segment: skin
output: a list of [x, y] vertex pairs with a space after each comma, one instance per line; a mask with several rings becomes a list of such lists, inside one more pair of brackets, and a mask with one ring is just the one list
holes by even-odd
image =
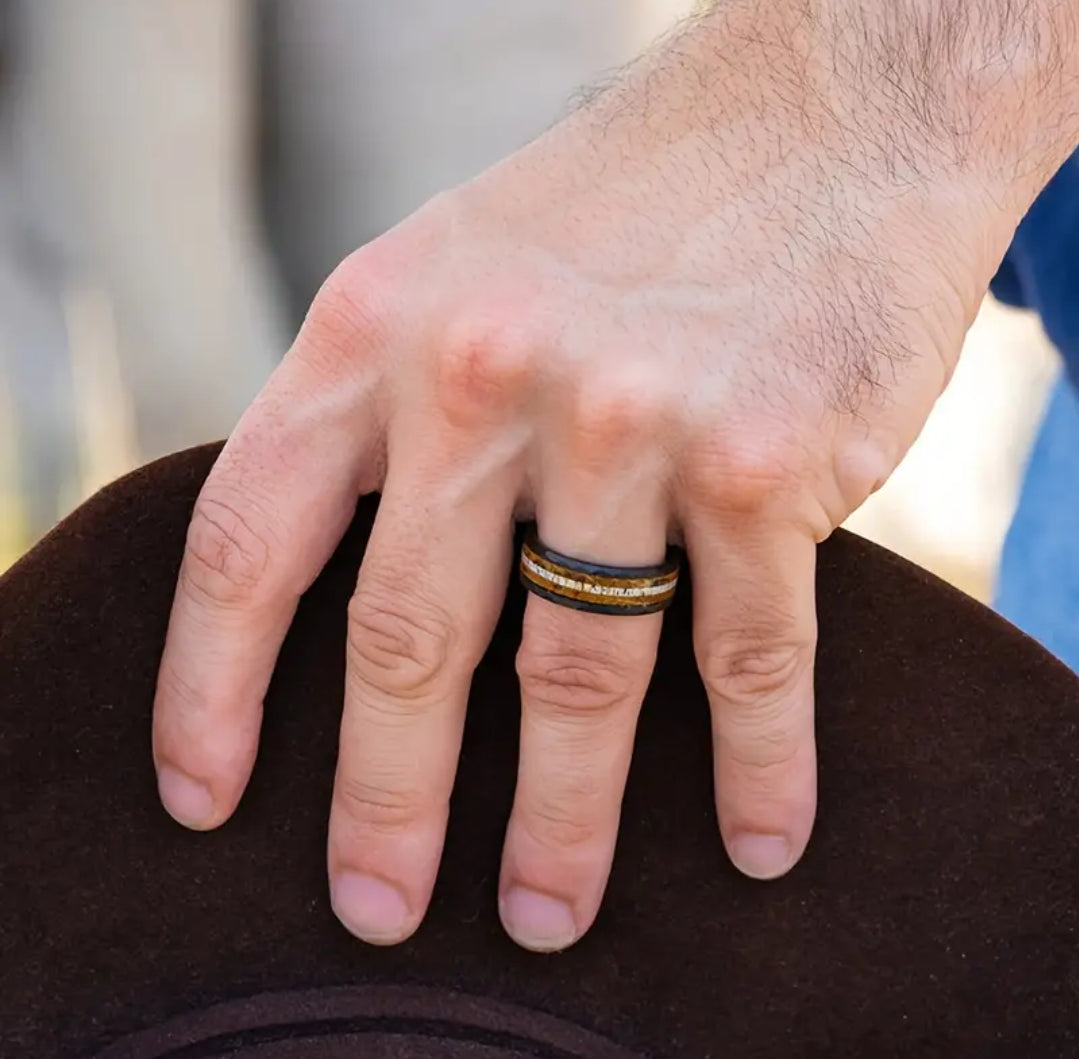
[[[256, 757], [262, 699], [296, 604], [338, 542], [362, 493], [381, 491], [381, 506], [348, 615], [347, 689], [327, 848], [333, 908], [352, 933], [373, 943], [398, 943], [419, 927], [436, 877], [472, 672], [492, 633], [512, 566], [513, 520], [535, 517], [549, 546], [592, 561], [631, 565], [660, 561], [669, 541], [685, 545], [694, 581], [696, 651], [713, 718], [716, 802], [723, 841], [735, 865], [761, 880], [788, 872], [808, 844], [816, 806], [813, 681], [815, 547], [892, 473], [951, 376], [965, 334], [1021, 216], [1079, 139], [1079, 34], [1071, 5], [1003, 0], [789, 0], [768, 4], [729, 0], [687, 24], [543, 137], [466, 185], [439, 196], [394, 230], [349, 257], [326, 282], [290, 352], [236, 428], [204, 488], [193, 517], [159, 678], [153, 746], [165, 807], [189, 828], [217, 828], [236, 808]], [[662, 618], [590, 616], [530, 597], [518, 660], [522, 711], [519, 780], [502, 859], [500, 910], [506, 929], [522, 946], [551, 951], [570, 945], [592, 925], [608, 878], [639, 708], [652, 670]]]

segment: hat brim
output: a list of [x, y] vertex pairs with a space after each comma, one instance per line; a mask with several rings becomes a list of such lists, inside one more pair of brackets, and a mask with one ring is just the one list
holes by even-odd
[[807, 856], [786, 878], [764, 885], [739, 876], [723, 855], [713, 807], [709, 714], [692, 653], [688, 585], [667, 614], [655, 677], [643, 710], [610, 887], [596, 927], [568, 953], [544, 958], [514, 947], [495, 915], [500, 845], [513, 794], [518, 720], [514, 658], [525, 597], [513, 584], [497, 632], [475, 678], [444, 860], [430, 913], [414, 940], [394, 949], [370, 949], [349, 936], [330, 913], [325, 876], [325, 836], [343, 690], [345, 610], [378, 501], [362, 499], [353, 528], [301, 605], [267, 697], [259, 763], [236, 817], [214, 834], [188, 834], [168, 819], [158, 804], [148, 742], [155, 677], [188, 517], [218, 448], [206, 446], [148, 466], [83, 505], [0, 581], [0, 1055], [23, 1058], [100, 1055], [112, 1059], [231, 1056], [289, 1059], [318, 1055], [521, 1057], [912, 1055], [1079, 1055], [1079, 681], [1039, 647], [981, 606], [895, 556], [842, 532], [819, 549], [817, 680], [821, 807]]

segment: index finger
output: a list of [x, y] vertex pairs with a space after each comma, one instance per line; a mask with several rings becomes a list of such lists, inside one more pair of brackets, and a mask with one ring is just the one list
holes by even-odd
[[192, 514], [159, 675], [154, 709], [153, 744], [160, 794], [166, 809], [184, 826], [205, 830], [222, 824], [234, 811], [248, 780], [256, 755], [263, 700], [278, 653], [302, 593], [310, 586], [349, 524], [359, 495], [378, 486], [371, 473], [378, 468], [379, 438], [370, 409], [374, 383], [372, 358], [346, 355], [349, 344], [361, 352], [361, 339], [330, 295], [321, 294], [295, 344], [233, 433], [202, 489]]

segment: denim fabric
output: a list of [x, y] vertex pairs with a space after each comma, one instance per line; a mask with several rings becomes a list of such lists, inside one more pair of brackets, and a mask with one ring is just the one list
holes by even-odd
[[1027, 467], [1016, 512], [1004, 545], [995, 603], [1000, 612], [1079, 672], [1079, 157], [1073, 156], [1044, 190], [1020, 226], [1006, 258], [992, 285], [993, 294], [1006, 303], [1038, 311], [1048, 334], [1062, 355], [1066, 370], [1052, 394]]
[[1079, 385], [1079, 156], [1079, 152], [1067, 162], [1044, 190], [1018, 228], [1006, 258], [992, 284], [993, 295], [1007, 304], [1035, 310], [1040, 314], [1047, 333], [1061, 354], [1072, 381]]
[[1003, 548], [995, 605], [999, 612], [1036, 639], [1074, 669], [1079, 671], [1079, 392], [1066, 376], [1056, 384], [1029, 461], [1017, 509]]

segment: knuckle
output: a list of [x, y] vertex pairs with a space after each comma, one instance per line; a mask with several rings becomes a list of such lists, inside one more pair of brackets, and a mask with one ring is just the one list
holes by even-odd
[[242, 510], [235, 502], [204, 494], [195, 505], [188, 531], [182, 578], [188, 588], [205, 597], [222, 604], [242, 603], [250, 599], [263, 582], [271, 560], [271, 548], [264, 535], [255, 529], [254, 518]]
[[555, 716], [564, 715], [573, 717], [610, 714], [628, 702], [633, 688], [628, 666], [620, 664], [605, 650], [582, 645], [554, 647], [531, 646], [526, 641], [517, 656], [517, 671], [523, 695], [530, 701]]
[[595, 845], [602, 835], [602, 803], [605, 795], [592, 770], [582, 769], [568, 770], [553, 783], [547, 783], [533, 794], [523, 815], [523, 824], [527, 833], [537, 844], [548, 849], [571, 850]]
[[605, 381], [602, 386], [591, 385], [580, 388], [572, 406], [570, 430], [572, 451], [578, 461], [594, 462], [625, 450], [629, 446], [643, 443], [654, 446], [658, 437], [662, 437], [672, 414], [672, 404], [666, 382], [634, 373], [617, 381]]
[[435, 364], [436, 399], [441, 410], [453, 420], [470, 422], [513, 408], [527, 389], [536, 359], [534, 354], [537, 344], [527, 323], [515, 321], [500, 311], [475, 312], [452, 321], [438, 346]]
[[756, 777], [755, 783], [764, 788], [763, 793], [772, 793], [781, 783], [780, 777], [797, 758], [800, 751], [800, 744], [788, 727], [763, 727], [747, 739], [729, 739], [725, 748], [727, 757], [743, 776]]
[[371, 354], [387, 345], [391, 328], [391, 293], [394, 277], [385, 275], [370, 262], [370, 256], [360, 250], [339, 265], [325, 281], [310, 306], [297, 344], [305, 359], [314, 366], [323, 368], [329, 374], [337, 374], [343, 366], [353, 367], [358, 358]]
[[196, 687], [175, 665], [167, 656], [161, 664], [158, 675], [155, 720], [159, 729], [163, 729], [167, 720], [169, 733], [176, 741], [188, 745], [199, 732], [199, 727], [204, 718], [207, 704], [205, 697]]
[[420, 699], [431, 690], [445, 670], [454, 637], [452, 624], [448, 616], [433, 606], [420, 604], [400, 593], [395, 596], [360, 589], [349, 603], [347, 651], [349, 670], [377, 692], [405, 701]]
[[900, 460], [903, 450], [897, 436], [887, 436], [879, 430], [874, 437], [847, 444], [837, 448], [833, 464], [834, 477], [839, 498], [843, 508], [838, 519], [834, 520], [837, 524], [883, 485]]
[[712, 438], [700, 448], [689, 462], [686, 487], [695, 504], [707, 513], [741, 516], [762, 516], [790, 497], [804, 480], [804, 455], [798, 447], [776, 434], [761, 430], [753, 436]]
[[154, 740], [155, 751], [191, 775], [228, 778], [246, 774], [251, 764], [252, 748], [257, 744], [259, 718], [235, 714], [221, 708], [221, 704], [185, 677], [170, 659], [165, 659], [160, 667], [155, 701]]
[[779, 718], [769, 713], [781, 715], [786, 707], [784, 696], [802, 677], [812, 658], [812, 649], [803, 642], [756, 638], [752, 639], [724, 637], [708, 645], [704, 651], [701, 668], [702, 678], [709, 690], [727, 705], [734, 708], [736, 717], [743, 717], [755, 727], [770, 728]]
[[575, 816], [561, 807], [549, 802], [541, 802], [533, 805], [527, 827], [529, 834], [535, 842], [548, 850], [573, 850], [595, 844], [599, 833], [594, 822]]
[[423, 799], [417, 791], [395, 790], [388, 786], [373, 783], [356, 778], [351, 778], [338, 783], [338, 802], [350, 823], [379, 834], [398, 835], [408, 831], [421, 819], [424, 810]]

